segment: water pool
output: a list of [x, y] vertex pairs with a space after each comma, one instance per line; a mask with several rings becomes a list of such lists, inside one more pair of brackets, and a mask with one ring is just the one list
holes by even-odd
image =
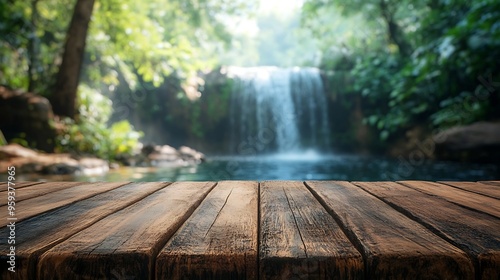
[[198, 165], [177, 167], [125, 167], [114, 170], [105, 175], [89, 177], [83, 176], [52, 176], [48, 177], [30, 176], [21, 176], [19, 180], [45, 180], [54, 181], [58, 180], [85, 181], [192, 181], [249, 180], [337, 180], [360, 181], [428, 180], [432, 181], [447, 180], [474, 181], [500, 179], [500, 169], [497, 165], [431, 161], [411, 162], [403, 159], [397, 160], [393, 159], [342, 155], [323, 155], [312, 153], [276, 155], [249, 157], [235, 156], [216, 156], [208, 157], [206, 162]]

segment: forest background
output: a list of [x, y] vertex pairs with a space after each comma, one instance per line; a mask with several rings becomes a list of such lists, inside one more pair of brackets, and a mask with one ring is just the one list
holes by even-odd
[[[192, 0], [185, 1], [165, 0], [140, 1], [122, 0], [36, 0], [24, 1], [0, 0], [0, 84], [11, 90], [33, 92], [49, 99], [56, 117], [50, 120], [53, 131], [42, 144], [34, 131], [13, 131], [1, 128], [8, 141], [50, 151], [85, 153], [112, 160], [124, 154], [131, 153], [142, 136], [150, 141], [156, 136], [134, 130], [144, 122], [153, 122], [167, 132], [166, 141], [200, 143], [219, 131], [227, 110], [231, 80], [210, 84], [209, 73], [221, 71], [225, 65], [248, 66], [272, 65], [281, 67], [306, 66], [318, 67], [323, 71], [331, 102], [339, 113], [362, 112], [345, 125], [335, 124], [331, 132], [340, 137], [333, 137], [332, 147], [347, 151], [360, 151], [360, 146], [375, 153], [385, 153], [416, 127], [426, 135], [480, 121], [499, 121], [500, 0], [466, 1], [462, 0], [416, 1], [372, 0], [312, 0], [290, 2], [291, 9], [279, 11], [259, 8], [259, 2], [245, 1]], [[180, 139], [170, 139], [175, 133]]]

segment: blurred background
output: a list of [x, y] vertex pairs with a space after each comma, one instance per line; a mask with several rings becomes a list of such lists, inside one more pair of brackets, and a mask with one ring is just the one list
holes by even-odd
[[129, 0], [0, 0], [0, 173], [6, 173], [9, 166], [16, 166], [18, 180], [139, 181], [212, 180], [409, 180], [488, 180], [500, 178], [500, 0], [422, 0], [413, 1], [379, 0], [296, 0], [292, 1], [166, 0], [135, 1]]

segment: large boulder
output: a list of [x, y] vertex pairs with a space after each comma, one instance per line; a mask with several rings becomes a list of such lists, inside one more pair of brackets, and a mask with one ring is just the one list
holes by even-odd
[[189, 147], [185, 146], [181, 146], [179, 149], [179, 153], [180, 153], [182, 159], [188, 162], [196, 163], [200, 163], [204, 161], [205, 160], [205, 156], [204, 154]]
[[38, 173], [43, 174], [68, 175], [97, 175], [106, 173], [109, 169], [109, 166], [107, 162], [103, 160], [95, 158], [74, 158], [67, 154], [54, 154], [40, 153], [16, 144], [10, 144], [5, 146], [0, 147], [0, 172], [6, 172], [9, 166], [15, 166], [17, 173], [21, 174]]
[[56, 130], [52, 127], [53, 115], [52, 109], [49, 101], [45, 98], [32, 93], [28, 93], [9, 89], [0, 85], [0, 129], [3, 133], [7, 141], [17, 138], [21, 138], [25, 139], [30, 147], [49, 152], [53, 151], [55, 145], [54, 140], [56, 136]]
[[143, 146], [141, 153], [128, 158], [119, 160], [125, 165], [138, 166], [146, 166], [169, 167], [187, 166], [201, 163], [201, 162], [205, 161], [205, 155], [200, 152], [186, 146], [183, 146], [178, 149], [168, 145], [157, 145], [149, 144]]
[[479, 122], [470, 125], [455, 127], [444, 131], [434, 136], [434, 141], [436, 144], [436, 149], [435, 153], [437, 158], [443, 159], [469, 161], [484, 162], [500, 162], [500, 123], [484, 122]]

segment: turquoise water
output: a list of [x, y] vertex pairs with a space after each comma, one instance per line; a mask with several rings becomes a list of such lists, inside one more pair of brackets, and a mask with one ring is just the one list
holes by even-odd
[[23, 177], [22, 179], [38, 180], [43, 179], [51, 181], [60, 180], [93, 181], [193, 181], [248, 180], [342, 180], [355, 181], [404, 180], [430, 180], [434, 181], [445, 180], [477, 181], [482, 180], [500, 180], [500, 167], [490, 164], [467, 164], [451, 162], [437, 162], [433, 161], [417, 162], [411, 162], [403, 159], [397, 160], [392, 159], [354, 156], [322, 155], [314, 153], [306, 153], [304, 154], [274, 155], [253, 157], [229, 156], [209, 157], [205, 163], [192, 166], [153, 168], [138, 167], [134, 168], [122, 168], [114, 170], [103, 176], [87, 177], [83, 176], [75, 177], [59, 176], [30, 178]]

